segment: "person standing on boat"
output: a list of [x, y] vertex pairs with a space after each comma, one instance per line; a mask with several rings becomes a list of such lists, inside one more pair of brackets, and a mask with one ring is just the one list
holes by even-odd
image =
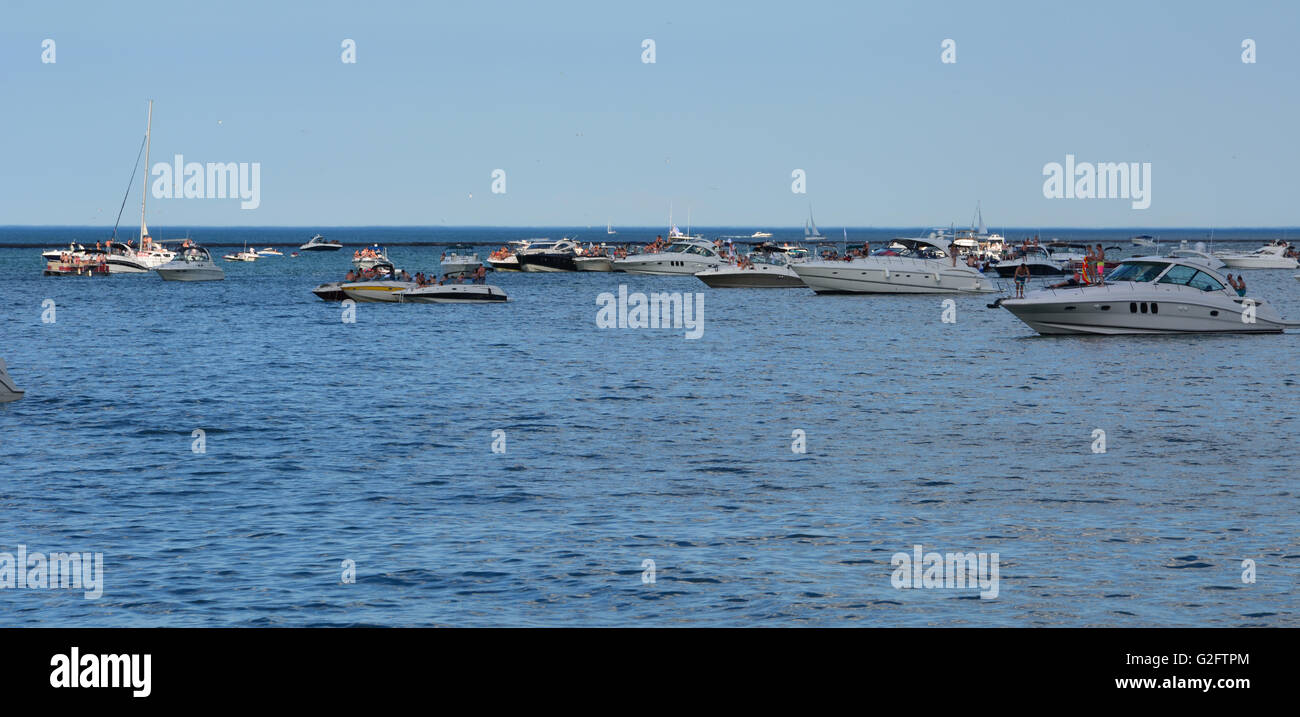
[[1101, 244], [1097, 244], [1095, 248], [1094, 259], [1095, 257], [1095, 275], [1097, 283], [1103, 283], [1105, 256], [1104, 248]]
[[1014, 276], [1016, 291], [1016, 298], [1024, 298], [1025, 283], [1030, 275], [1030, 271], [1027, 265], [1026, 260], [1022, 259], [1022, 263], [1017, 268]]

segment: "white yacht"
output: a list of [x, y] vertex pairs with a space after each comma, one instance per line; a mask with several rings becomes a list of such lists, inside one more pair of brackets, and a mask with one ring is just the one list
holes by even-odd
[[487, 303], [504, 302], [508, 300], [507, 295], [498, 287], [485, 284], [444, 284], [437, 285], [424, 285], [398, 292], [397, 301], [407, 303]]
[[277, 250], [272, 247], [267, 247], [263, 249], [256, 252], [258, 256], [262, 257], [273, 256], [283, 256], [282, 252]]
[[1157, 239], [1150, 235], [1139, 235], [1131, 238], [1132, 246], [1139, 247], [1155, 247], [1157, 244]]
[[877, 250], [867, 257], [855, 257], [850, 260], [821, 260], [797, 263], [790, 265], [804, 283], [819, 294], [860, 293], [933, 293], [990, 292], [995, 290], [994, 284], [977, 269], [955, 259], [949, 252], [953, 250], [947, 237], [931, 232], [929, 237], [895, 238], [888, 248]]
[[1224, 262], [1205, 250], [1205, 246], [1203, 242], [1199, 242], [1193, 247], [1189, 247], [1187, 240], [1182, 240], [1180, 246], [1170, 251], [1167, 256], [1177, 258], [1192, 259], [1200, 262], [1216, 270], [1224, 268], [1226, 266]]
[[699, 238], [688, 238], [673, 242], [661, 252], [634, 254], [611, 262], [613, 270], [637, 274], [668, 275], [694, 275], [706, 269], [719, 266], [726, 262], [712, 242]]
[[467, 251], [468, 247], [464, 246], [457, 246], [442, 254], [441, 261], [441, 270], [442, 274], [469, 272], [476, 270], [482, 263], [478, 258], [476, 253]]
[[610, 248], [605, 244], [598, 246], [590, 246], [583, 250], [583, 253], [574, 257], [574, 264], [577, 271], [590, 272], [613, 272], [612, 259], [609, 254]]
[[225, 279], [224, 271], [212, 258], [207, 249], [192, 244], [178, 250], [177, 255], [173, 260], [157, 267], [156, 271], [163, 280], [170, 281], [213, 281]]
[[78, 255], [85, 251], [85, 247], [75, 242], [70, 242], [67, 249], [58, 248], [42, 251], [42, 258], [48, 261], [59, 260], [66, 255]]
[[1228, 268], [1241, 269], [1292, 269], [1300, 267], [1300, 262], [1296, 258], [1285, 256], [1290, 244], [1283, 241], [1274, 241], [1268, 245], [1250, 252], [1216, 252], [1215, 254]]
[[141, 250], [137, 250], [127, 244], [113, 241], [106, 242], [107, 258], [106, 262], [110, 272], [114, 274], [129, 273], [147, 273], [168, 262], [175, 258], [175, 253], [157, 244], [151, 242], [148, 248]]
[[342, 243], [335, 240], [326, 240], [322, 235], [316, 234], [307, 242], [299, 247], [299, 251], [336, 251], [342, 248]]
[[756, 231], [749, 237], [756, 239], [763, 239], [770, 238], [774, 235], [769, 232], [760, 231]]
[[3, 359], [0, 359], [0, 403], [6, 403], [15, 401], [21, 399], [25, 395], [25, 391], [17, 387], [12, 380], [7, 371], [7, 367]]
[[724, 264], [696, 273], [696, 277], [712, 288], [799, 288], [805, 286], [804, 282], [792, 268], [792, 264], [807, 261], [812, 257], [809, 250], [803, 247], [764, 244], [754, 248], [745, 259], [734, 264]]
[[1017, 248], [1023, 254], [1017, 258], [1003, 260], [992, 265], [1000, 277], [1007, 278], [1014, 276], [1019, 267], [1023, 264], [1028, 267], [1031, 276], [1057, 276], [1070, 273], [1070, 263], [1057, 258], [1043, 247], [1035, 244], [1027, 247]]
[[1028, 292], [1023, 299], [1003, 298], [994, 303], [1008, 310], [1040, 334], [1153, 334], [1223, 332], [1275, 333], [1300, 324], [1283, 320], [1272, 306], [1259, 299], [1239, 296], [1217, 272], [1194, 259], [1148, 256], [1127, 259], [1105, 277], [1105, 283]]
[[521, 270], [525, 272], [561, 272], [578, 270], [574, 259], [581, 253], [581, 246], [572, 239], [566, 237], [556, 241], [541, 241], [532, 243], [529, 247], [516, 253], [515, 257]]

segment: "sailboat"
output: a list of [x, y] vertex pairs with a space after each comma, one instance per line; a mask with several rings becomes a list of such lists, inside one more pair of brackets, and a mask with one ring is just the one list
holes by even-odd
[[617, 231], [613, 230], [611, 223], [607, 222], [607, 235], [613, 235], [617, 234]]
[[814, 221], [812, 211], [810, 205], [809, 213], [809, 217], [805, 224], [804, 231], [806, 241], [819, 241], [824, 239], [824, 236], [821, 234]]
[[142, 181], [142, 194], [141, 223], [139, 245], [135, 248], [130, 247], [129, 243], [118, 243], [117, 238], [117, 225], [115, 224], [113, 237], [108, 242], [108, 254], [106, 262], [110, 273], [146, 273], [170, 261], [175, 257], [175, 253], [153, 243], [147, 227], [145, 217], [149, 178], [149, 159], [151, 139], [152, 101], [150, 99], [144, 147], [145, 169]]

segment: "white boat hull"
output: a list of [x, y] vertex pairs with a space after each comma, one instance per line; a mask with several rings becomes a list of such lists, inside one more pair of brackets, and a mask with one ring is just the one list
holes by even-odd
[[417, 303], [489, 303], [504, 302], [508, 300], [506, 294], [498, 287], [482, 284], [446, 284], [442, 285], [429, 285], [400, 292], [397, 299], [402, 302]]
[[636, 255], [612, 261], [612, 270], [635, 274], [658, 275], [695, 275], [704, 270], [722, 265], [722, 260], [708, 259], [694, 255], [684, 255], [680, 253], [659, 253], [661, 254]]
[[1000, 304], [1031, 328], [1043, 335], [1091, 334], [1096, 335], [1197, 333], [1277, 333], [1299, 324], [1283, 320], [1269, 304], [1255, 299], [1254, 321], [1244, 321], [1246, 299], [1232, 296], [1225, 292], [1182, 291], [1157, 285], [1156, 290], [1136, 291], [1126, 284], [1058, 289], [1031, 292], [1023, 299], [1003, 299]]
[[872, 256], [851, 261], [822, 261], [802, 263], [791, 267], [808, 287], [820, 294], [870, 293], [982, 293], [996, 291], [992, 281], [974, 268], [959, 264], [953, 267], [948, 259], [928, 259]]
[[613, 270], [612, 261], [610, 257], [577, 257], [574, 259], [577, 271], [596, 272], [609, 272]]
[[1227, 268], [1244, 269], [1294, 269], [1300, 267], [1300, 262], [1292, 258], [1277, 256], [1264, 257], [1256, 256], [1242, 256], [1220, 255], [1219, 258]]
[[801, 288], [806, 285], [796, 272], [788, 266], [782, 266], [767, 264], [756, 264], [751, 267], [742, 269], [732, 265], [725, 265], [699, 272], [695, 276], [711, 288]]
[[15, 401], [21, 399], [25, 395], [25, 391], [19, 388], [14, 384], [7, 371], [7, 367], [4, 361], [0, 358], [0, 403], [6, 403]]

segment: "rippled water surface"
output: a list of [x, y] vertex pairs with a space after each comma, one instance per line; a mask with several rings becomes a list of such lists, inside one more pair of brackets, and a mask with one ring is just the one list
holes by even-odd
[[[182, 285], [149, 275], [77, 280], [42, 278], [37, 251], [0, 248], [0, 352], [27, 398], [0, 408], [0, 550], [103, 552], [105, 591], [97, 601], [70, 590], [0, 589], [0, 607], [9, 625], [183, 626], [262, 625], [1297, 625], [1297, 351], [1300, 335], [1040, 338], [985, 296], [958, 297], [956, 323], [943, 323], [940, 297], [818, 297], [805, 290], [710, 290], [694, 278], [599, 274], [496, 274], [490, 279], [512, 297], [508, 305], [359, 305], [353, 325], [309, 290], [346, 272], [350, 251], [226, 265], [226, 282]], [[891, 584], [891, 556], [918, 544], [935, 551], [986, 551], [1000, 554], [1000, 595], [984, 601], [972, 590], [897, 590]], [[634, 291], [702, 292], [704, 337], [685, 341], [680, 330], [602, 330], [595, 327], [596, 296], [621, 284]], [[1300, 285], [1289, 271], [1254, 271], [1249, 285], [1290, 319], [1300, 318]], [[440, 247], [395, 247], [392, 258], [412, 270], [435, 268]], [[341, 582], [343, 560], [356, 561], [356, 584]], [[795, 430], [806, 432], [806, 454], [791, 451]], [[1256, 561], [1256, 583], [1241, 581], [1246, 559]], [[1093, 453], [1095, 428], [1106, 432], [1106, 453]], [[192, 451], [196, 428], [206, 433], [206, 454]], [[57, 308], [54, 324], [41, 321], [46, 298]], [[497, 430], [505, 432], [505, 454], [490, 450]], [[646, 559], [655, 562], [655, 583], [642, 582]]]

